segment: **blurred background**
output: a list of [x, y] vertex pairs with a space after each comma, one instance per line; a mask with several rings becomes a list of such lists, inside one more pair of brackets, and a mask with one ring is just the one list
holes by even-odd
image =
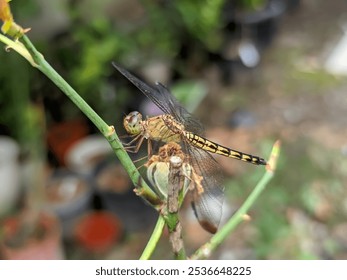
[[[301, 0], [183, 0], [177, 1], [151, 0], [28, 0], [10, 2], [17, 23], [33, 29], [28, 35], [50, 63], [77, 91], [108, 124], [113, 124], [120, 135], [125, 135], [121, 121], [129, 111], [138, 110], [145, 115], [154, 115], [159, 111], [135, 88], [111, 66], [111, 61], [117, 62], [149, 83], [159, 81], [168, 86], [184, 106], [203, 122], [207, 138], [229, 147], [266, 158], [276, 140], [281, 139], [282, 150], [276, 175], [250, 211], [251, 220], [240, 225], [212, 257], [218, 259], [347, 259], [347, 80], [347, 5], [345, 1]], [[90, 122], [53, 83], [16, 54], [2, 50], [0, 54], [0, 259], [138, 259], [153, 229], [157, 216], [156, 212], [132, 192], [133, 186], [106, 142]], [[263, 174], [265, 169], [226, 158], [217, 157], [225, 174], [226, 198], [223, 221], [227, 220], [240, 206]], [[188, 202], [181, 212], [188, 255], [211, 237], [199, 227]], [[173, 258], [166, 232], [154, 254], [155, 259]], [[146, 154], [144, 150], [130, 157], [135, 160]]]

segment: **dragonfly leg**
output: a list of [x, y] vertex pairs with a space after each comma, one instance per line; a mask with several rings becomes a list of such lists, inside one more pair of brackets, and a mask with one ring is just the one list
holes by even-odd
[[148, 139], [147, 144], [148, 154], [148, 158], [151, 158], [152, 154], [152, 145], [150, 139]]
[[118, 136], [120, 140], [121, 139], [133, 137], [127, 134], [123, 134], [123, 135]]
[[[131, 146], [125, 147], [125, 150], [132, 153], [137, 153], [139, 150], [142, 144], [145, 137], [141, 135], [140, 134], [141, 138], [138, 136], [136, 137], [130, 142], [127, 144], [129, 145], [135, 141], [133, 140], [138, 140], [138, 142], [135, 146]], [[139, 140], [137, 139], [140, 138]]]
[[[133, 160], [134, 163], [137, 163], [144, 160], [148, 160], [148, 158], [149, 157], [146, 156], [142, 157], [138, 159]], [[142, 165], [138, 167], [138, 169], [142, 167], [143, 166], [145, 165], [143, 163]]]
[[127, 143], [123, 143], [124, 146], [129, 146], [133, 143], [137, 141], [139, 141], [137, 140], [141, 137], [144, 137], [140, 134], [136, 136], [131, 140], [131, 141]]

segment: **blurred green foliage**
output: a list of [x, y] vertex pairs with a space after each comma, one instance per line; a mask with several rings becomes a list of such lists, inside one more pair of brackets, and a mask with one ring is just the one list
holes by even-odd
[[[94, 100], [105, 80], [113, 71], [110, 67], [110, 61], [114, 60], [122, 62], [127, 65], [140, 66], [147, 60], [162, 58], [169, 61], [180, 58], [176, 56], [188, 36], [199, 40], [208, 48], [213, 45], [217, 45], [220, 40], [215, 40], [217, 32], [221, 27], [221, 9], [225, 0], [211, 1], [186, 1], [182, 0], [162, 4], [151, 1], [143, 1], [138, 3], [144, 11], [139, 24], [129, 21], [124, 29], [124, 22], [120, 24], [99, 14], [89, 21], [85, 21], [83, 25], [72, 25], [73, 37], [79, 47], [79, 60], [71, 69], [72, 77], [76, 87], [88, 100], [88, 96], [92, 96], [90, 101]], [[81, 22], [83, 15], [76, 12], [74, 22]]]
[[[114, 112], [123, 109], [127, 101], [122, 91], [118, 92], [117, 98], [113, 97], [105, 101], [105, 96], [111, 95], [113, 70], [109, 62], [114, 60], [125, 65], [130, 69], [141, 66], [148, 61], [159, 59], [163, 59], [168, 62], [175, 61], [174, 67], [180, 63], [178, 53], [184, 45], [197, 40], [206, 50], [213, 49], [218, 49], [222, 41], [221, 32], [223, 25], [221, 14], [225, 0], [211, 1], [207, 0], [199, 1], [145, 1], [132, 1], [130, 5], [135, 5], [129, 10], [134, 12], [135, 16], [122, 14], [123, 2], [125, 6], [127, 1], [120, 1], [115, 4], [113, 13], [105, 14], [105, 10], [114, 3], [110, 1], [91, 2], [87, 1], [66, 1], [65, 7], [62, 4], [63, 13], [67, 15], [70, 23], [66, 29], [51, 34], [47, 37], [40, 37], [34, 42], [45, 55], [47, 59], [71, 84], [93, 108], [109, 117], [108, 121], [117, 122]], [[12, 4], [16, 16], [20, 22], [26, 23], [20, 18], [40, 17], [42, 12], [40, 1], [31, 0], [22, 5]], [[44, 98], [52, 98], [52, 85], [46, 85], [47, 81], [43, 80], [38, 83], [35, 95], [40, 95]], [[79, 111], [67, 102], [63, 102], [59, 105], [68, 116], [78, 115]], [[29, 89], [32, 95], [34, 90]], [[119, 6], [120, 12], [116, 11]], [[140, 11], [136, 15], [136, 10]]]
[[[112, 113], [123, 109], [127, 101], [124, 92], [119, 92], [117, 98], [104, 98], [111, 95], [113, 70], [109, 63], [114, 60], [119, 62], [131, 68], [142, 66], [148, 61], [162, 59], [173, 63], [168, 64], [178, 71], [185, 71], [185, 67], [177, 67], [181, 64], [179, 53], [183, 47], [192, 47], [193, 52], [189, 55], [194, 55], [194, 45], [198, 42], [199, 46], [208, 51], [218, 51], [223, 42], [223, 29], [224, 25], [222, 13], [226, 0], [210, 1], [206, 0], [153, 1], [147, 0], [130, 2], [131, 9], [125, 10], [135, 15], [121, 13], [123, 8], [127, 5], [127, 1], [119, 1], [115, 4], [111, 1], [106, 0], [97, 2], [87, 1], [65, 1], [57, 6], [68, 19], [69, 25], [57, 33], [52, 33], [45, 37], [38, 37], [35, 43], [46, 57], [95, 110], [104, 112], [111, 122], [119, 120]], [[44, 17], [45, 9], [41, 2], [37, 0], [29, 0], [19, 5], [14, 2], [11, 7], [18, 22], [25, 26], [26, 19]], [[29, 92], [36, 97], [41, 95], [43, 99], [52, 97], [52, 91], [57, 94], [50, 84], [44, 79], [35, 84], [35, 90], [29, 85]], [[261, 4], [262, 0], [243, 0], [235, 2], [238, 7], [253, 8]], [[78, 109], [67, 102], [61, 102], [62, 111], [67, 112], [68, 116], [79, 115]], [[11, 117], [6, 120], [11, 122]], [[110, 12], [111, 7], [115, 10]], [[43, 20], [41, 24], [46, 25]]]
[[0, 82], [1, 86], [0, 103], [7, 106], [4, 106], [0, 115], [0, 123], [5, 124], [12, 124], [9, 128], [12, 132], [14, 137], [24, 143], [26, 138], [30, 135], [30, 131], [27, 131], [28, 116], [26, 113], [28, 109], [29, 99], [29, 67], [25, 61], [24, 61], [14, 53], [9, 55], [1, 51], [0, 56], [1, 63], [0, 66]]
[[210, 49], [214, 50], [219, 48], [221, 44], [222, 40], [220, 30], [224, 23], [221, 20], [221, 13], [225, 0], [218, 0], [212, 1], [206, 0], [202, 1], [196, 0], [181, 0], [179, 1], [175, 1], [176, 8], [179, 12], [186, 27], [192, 35], [196, 38], [200, 40]]

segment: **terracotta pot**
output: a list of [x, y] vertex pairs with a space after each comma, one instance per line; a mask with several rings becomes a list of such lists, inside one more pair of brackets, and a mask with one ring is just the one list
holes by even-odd
[[64, 258], [63, 250], [61, 244], [61, 233], [59, 221], [55, 216], [47, 213], [41, 213], [38, 222], [38, 226], [35, 230], [35, 233], [20, 242], [16, 242], [14, 237], [21, 235], [20, 231], [25, 230], [22, 226], [22, 218], [17, 216], [9, 218], [4, 221], [2, 225], [4, 232], [4, 237], [0, 246], [1, 254], [4, 259], [15, 260], [59, 260]]
[[78, 245], [82, 248], [86, 250], [91, 253], [103, 253], [109, 250], [119, 242], [122, 235], [122, 227], [120, 222], [118, 218], [114, 215], [108, 212], [104, 211], [97, 211], [86, 214], [77, 224], [74, 233], [75, 238]]
[[65, 165], [65, 157], [68, 151], [73, 145], [75, 143], [87, 135], [89, 130], [85, 122], [81, 120], [73, 120], [75, 121], [64, 122], [56, 124], [50, 128], [47, 137], [48, 146], [61, 165]]

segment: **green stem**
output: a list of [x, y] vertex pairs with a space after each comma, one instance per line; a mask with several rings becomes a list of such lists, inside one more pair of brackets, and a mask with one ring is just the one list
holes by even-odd
[[267, 170], [263, 176], [254, 189], [242, 205], [224, 226], [212, 237], [210, 241], [199, 248], [191, 257], [191, 259], [203, 259], [209, 257], [214, 250], [225, 240], [236, 227], [239, 224], [244, 221], [248, 211], [265, 188], [268, 183], [272, 178], [274, 174], [279, 153], [279, 142], [277, 141], [274, 146], [271, 155], [270, 160], [267, 167]]
[[38, 52], [28, 37], [25, 35], [22, 37], [24, 45], [31, 55], [34, 61], [37, 65], [36, 67], [43, 73], [67, 95], [72, 101], [93, 123], [106, 138], [110, 144], [113, 150], [128, 173], [134, 185], [138, 187], [141, 183], [141, 188], [138, 193], [152, 204], [158, 200], [155, 194], [143, 180], [141, 181], [141, 176], [122, 145], [120, 140], [114, 129], [105, 123], [101, 118], [78, 94], [51, 66], [44, 58], [42, 54]]
[[165, 227], [165, 222], [164, 218], [160, 215], [159, 216], [156, 225], [150, 238], [140, 258], [140, 260], [148, 260], [151, 256], [152, 255], [157, 244], [158, 243], [163, 231], [164, 225]]

